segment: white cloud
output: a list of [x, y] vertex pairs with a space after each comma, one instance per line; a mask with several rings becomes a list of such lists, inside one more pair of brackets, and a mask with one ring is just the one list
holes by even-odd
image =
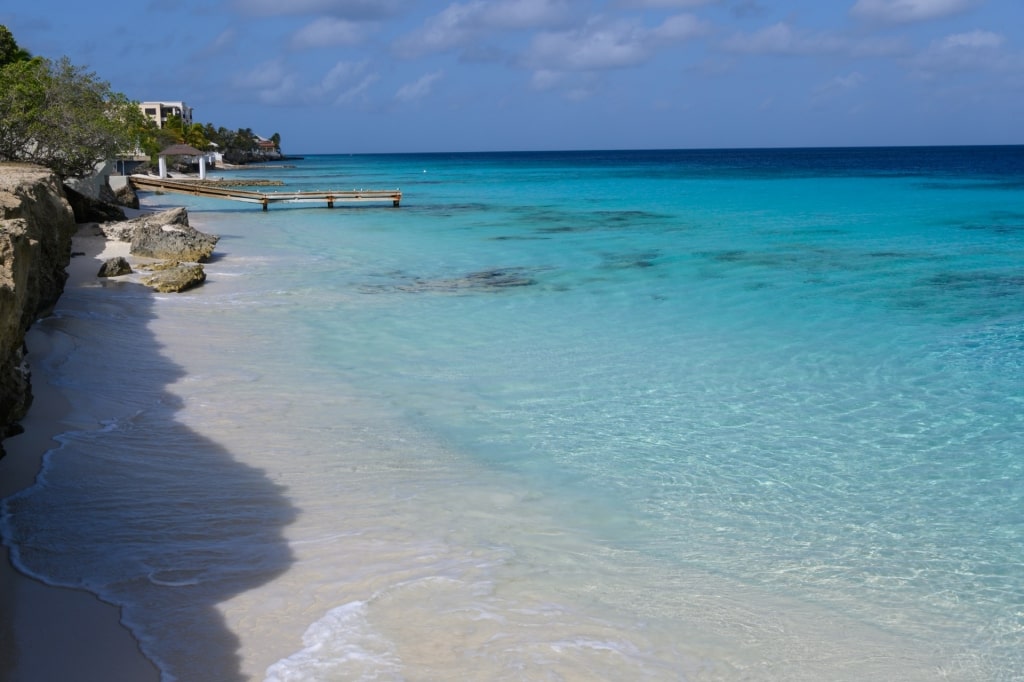
[[208, 49], [212, 52], [218, 52], [227, 48], [235, 42], [237, 35], [236, 31], [232, 27], [219, 34], [215, 40], [210, 45]]
[[908, 23], [922, 21], [947, 16], [965, 11], [975, 5], [977, 0], [858, 0], [851, 9], [850, 14], [858, 18], [885, 23]]
[[495, 31], [528, 29], [559, 25], [568, 14], [569, 8], [566, 0], [512, 0], [492, 1], [474, 0], [467, 3], [454, 3], [429, 19], [419, 28], [397, 41], [395, 46], [399, 53], [409, 57], [448, 50], [479, 42], [483, 36]]
[[723, 42], [722, 47], [728, 51], [754, 54], [805, 55], [845, 54], [857, 57], [877, 57], [892, 56], [906, 53], [908, 45], [900, 38], [870, 38], [854, 41], [842, 35], [824, 32], [808, 32], [797, 29], [784, 22], [779, 22], [749, 34], [737, 33]]
[[401, 54], [411, 57], [436, 52], [442, 52], [464, 44], [478, 29], [475, 22], [479, 15], [479, 2], [468, 5], [453, 4], [430, 19], [421, 27], [397, 42], [396, 47]]
[[531, 81], [531, 85], [538, 90], [549, 90], [559, 87], [565, 80], [567, 75], [563, 72], [546, 70], [542, 69], [534, 72]]
[[228, 28], [219, 34], [209, 43], [192, 56], [192, 59], [203, 60], [232, 50], [237, 43], [237, 31], [233, 28]]
[[364, 94], [372, 84], [380, 78], [370, 71], [369, 61], [338, 62], [317, 82], [312, 84], [301, 82], [301, 72], [291, 71], [281, 59], [261, 63], [248, 72], [237, 76], [232, 83], [235, 88], [247, 92], [246, 97], [255, 97], [259, 102], [269, 105], [310, 105], [327, 102], [338, 104], [347, 103]]
[[569, 31], [540, 33], [534, 38], [527, 57], [527, 62], [540, 68], [555, 70], [600, 70], [633, 66], [648, 60], [651, 50], [646, 31], [637, 23], [623, 20], [615, 21], [592, 20], [583, 27]]
[[343, 61], [335, 64], [322, 79], [318, 87], [319, 91], [326, 94], [332, 93], [361, 79], [365, 79], [369, 65], [367, 61], [352, 62]]
[[1024, 66], [1024, 58], [1019, 54], [1009, 53], [1001, 49], [1005, 41], [1004, 36], [993, 32], [980, 30], [949, 35], [934, 42], [914, 60], [914, 75], [930, 80], [942, 78], [956, 71], [981, 71], [1019, 73]]
[[638, 22], [623, 19], [611, 20], [600, 17], [592, 19], [581, 27], [571, 30], [539, 33], [534, 38], [524, 58], [524, 63], [537, 70], [558, 71], [589, 71], [632, 67], [647, 61], [659, 47], [703, 34], [707, 31], [706, 25], [690, 15], [679, 15], [668, 18], [658, 27], [648, 28]]
[[978, 49], [999, 48], [1005, 41], [1003, 36], [992, 32], [981, 30], [975, 30], [970, 32], [951, 35], [948, 36], [938, 43], [938, 48], [944, 50], [952, 50], [964, 48], [969, 49]]
[[821, 101], [857, 89], [866, 81], [866, 77], [859, 72], [855, 71], [843, 76], [837, 76], [814, 91], [814, 96], [817, 101]]
[[359, 24], [348, 20], [329, 17], [320, 17], [294, 33], [290, 41], [291, 46], [296, 49], [302, 49], [357, 44], [365, 33], [365, 28]]
[[721, 0], [621, 0], [617, 4], [624, 7], [647, 8], [691, 8], [716, 3]]
[[707, 24], [688, 14], [682, 14], [669, 17], [659, 26], [651, 31], [652, 35], [659, 39], [671, 42], [690, 39], [707, 33], [709, 29]]
[[860, 72], [853, 72], [845, 76], [838, 76], [831, 82], [836, 89], [844, 90], [848, 90], [859, 87], [866, 79]]
[[437, 71], [423, 76], [416, 81], [402, 86], [395, 94], [395, 98], [404, 101], [412, 101], [424, 98], [432, 92], [434, 85], [443, 75], [442, 71]]
[[267, 16], [290, 15], [327, 15], [355, 20], [377, 19], [395, 15], [401, 8], [400, 0], [233, 0], [233, 6], [244, 14]]
[[849, 47], [849, 43], [840, 37], [824, 33], [807, 33], [798, 31], [785, 22], [779, 22], [759, 30], [752, 34], [735, 34], [724, 42], [723, 47], [731, 51], [762, 54], [811, 54], [832, 53], [842, 51]]
[[236, 77], [234, 82], [237, 87], [249, 89], [258, 89], [274, 87], [287, 77], [287, 73], [281, 60], [272, 60], [258, 64], [248, 72]]
[[358, 81], [342, 91], [337, 95], [334, 101], [335, 104], [347, 104], [365, 95], [370, 86], [380, 78], [376, 74], [368, 74]]
[[248, 72], [237, 76], [233, 82], [234, 86], [239, 89], [253, 92], [260, 102], [269, 105], [289, 104], [295, 102], [299, 88], [296, 76], [289, 71], [281, 60], [272, 60], [258, 65]]
[[522, 29], [553, 25], [563, 20], [569, 12], [569, 7], [566, 0], [507, 0], [503, 2], [473, 3], [477, 5], [484, 5], [482, 12], [482, 24], [488, 28], [503, 29]]

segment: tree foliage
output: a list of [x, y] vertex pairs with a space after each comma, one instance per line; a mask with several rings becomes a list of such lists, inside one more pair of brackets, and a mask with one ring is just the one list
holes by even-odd
[[196, 123], [186, 123], [179, 115], [170, 115], [162, 129], [167, 132], [172, 143], [180, 143], [189, 145], [201, 151], [205, 151], [209, 147], [211, 140], [208, 139], [203, 125]]
[[[252, 129], [244, 128], [233, 131], [210, 124], [185, 124], [180, 117], [172, 117], [162, 129], [143, 114], [137, 103], [114, 91], [93, 73], [72, 64], [66, 57], [56, 61], [35, 57], [19, 46], [6, 26], [0, 25], [0, 161], [30, 162], [48, 167], [63, 178], [81, 177], [92, 173], [97, 163], [142, 151], [155, 160], [161, 150], [179, 141], [204, 151], [214, 142], [229, 163], [242, 163], [264, 160]], [[272, 138], [279, 147], [280, 137], [276, 132]]]
[[30, 53], [18, 46], [13, 36], [6, 26], [0, 24], [0, 67], [17, 62], [31, 59]]
[[74, 65], [65, 57], [55, 62], [41, 58], [32, 58], [17, 46], [6, 27], [0, 27], [0, 60], [8, 60], [0, 66], [0, 160], [30, 162], [48, 167], [63, 178], [81, 177], [92, 173], [97, 163], [137, 149], [146, 126], [145, 118], [136, 103], [130, 101], [92, 73]]
[[207, 123], [203, 128], [206, 138], [217, 146], [227, 163], [240, 164], [264, 160], [259, 153], [257, 142], [258, 138], [250, 128], [240, 128], [233, 131], [223, 127], [215, 128], [211, 123]]

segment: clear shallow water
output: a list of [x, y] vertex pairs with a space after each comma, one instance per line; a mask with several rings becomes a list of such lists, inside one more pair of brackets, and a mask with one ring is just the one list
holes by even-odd
[[47, 364], [71, 397], [79, 429], [64, 433], [36, 486], [4, 503], [4, 536], [21, 568], [53, 583], [86, 586], [124, 608], [125, 618], [169, 679], [724, 679], [1014, 679], [1024, 672], [1024, 274], [1024, 152], [1019, 148], [966, 149], [646, 152], [310, 157], [289, 169], [245, 171], [299, 188], [402, 187], [402, 209], [258, 209], [184, 197], [149, 197], [150, 204], [185, 201], [196, 224], [223, 236], [203, 289], [182, 296], [150, 297], [123, 285], [67, 293], [57, 314], [40, 326], [57, 341]]

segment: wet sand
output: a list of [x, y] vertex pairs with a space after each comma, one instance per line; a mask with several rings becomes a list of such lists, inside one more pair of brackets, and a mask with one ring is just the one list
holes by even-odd
[[[7, 546], [0, 549], [0, 680], [7, 682], [40, 682], [46, 680], [75, 680], [79, 682], [147, 682], [161, 679], [158, 670], [140, 651], [136, 640], [120, 622], [120, 610], [86, 591], [49, 586], [18, 572], [11, 563]], [[7, 454], [0, 462], [0, 498], [6, 497], [32, 484], [39, 470], [45, 453], [57, 445], [53, 438], [64, 430], [69, 407], [58, 388], [54, 387], [41, 359], [53, 350], [46, 332], [37, 325], [28, 334], [29, 361], [33, 369], [32, 381], [34, 400], [28, 415], [22, 422], [25, 432], [4, 442]], [[75, 237], [72, 251], [85, 253], [72, 258], [66, 290], [91, 280], [105, 258], [128, 254], [128, 245], [120, 242], [109, 242], [85, 227]]]

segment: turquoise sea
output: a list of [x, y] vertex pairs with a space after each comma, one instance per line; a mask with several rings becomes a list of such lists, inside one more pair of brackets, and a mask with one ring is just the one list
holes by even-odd
[[402, 207], [259, 207], [178, 195], [142, 195], [148, 208], [187, 205], [193, 225], [222, 236], [204, 287], [181, 295], [155, 295], [129, 282], [90, 283], [67, 292], [55, 314], [38, 325], [49, 346], [35, 375], [58, 385], [74, 406], [72, 418], [34, 486], [3, 502], [2, 535], [20, 569], [53, 584], [83, 587], [122, 607], [125, 621], [168, 681], [531, 680], [1024, 680], [1024, 147], [952, 148], [648, 151], [321, 156], [226, 174], [280, 179], [293, 189], [402, 188]]

